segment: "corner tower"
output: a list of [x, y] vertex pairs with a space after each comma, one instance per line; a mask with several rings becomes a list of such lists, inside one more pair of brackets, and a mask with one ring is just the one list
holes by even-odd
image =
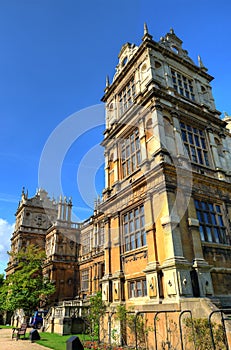
[[[105, 274], [102, 287], [104, 299], [115, 303], [124, 300], [129, 304], [142, 305], [146, 303], [167, 303], [178, 302], [185, 297], [214, 297], [225, 293], [220, 291], [216, 281], [218, 274], [220, 281], [231, 280], [231, 276], [228, 267], [230, 263], [230, 236], [231, 190], [230, 181], [231, 159], [228, 145], [230, 138], [225, 122], [220, 119], [220, 112], [216, 110], [210, 82], [214, 79], [208, 72], [199, 56], [197, 66], [182, 46], [182, 42], [171, 29], [159, 42], [154, 41], [145, 24], [141, 46], [128, 43], [123, 46], [118, 56], [119, 60], [112, 83], [108, 82], [102, 99], [106, 108], [106, 128], [102, 144], [105, 149], [105, 188], [99, 210], [105, 216]], [[222, 253], [225, 271], [220, 271], [218, 265], [210, 256]], [[230, 298], [228, 290], [223, 300]]]
[[[48, 229], [56, 219], [57, 215], [57, 205], [54, 200], [51, 200], [48, 196], [48, 194], [45, 190], [41, 189], [38, 190], [34, 197], [30, 198], [29, 199], [28, 194], [23, 188], [20, 201], [15, 215], [16, 217], [15, 229], [12, 236], [11, 241], [11, 252], [15, 254], [19, 252], [22, 249], [31, 244], [35, 245], [41, 248], [41, 249], [45, 249], [46, 233]], [[7, 275], [14, 271], [14, 263], [11, 256], [9, 261], [8, 266], [6, 270]]]

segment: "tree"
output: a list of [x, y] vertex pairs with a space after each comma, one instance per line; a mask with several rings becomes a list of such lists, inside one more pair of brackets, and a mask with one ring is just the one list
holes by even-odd
[[3, 285], [4, 281], [4, 274], [0, 274], [0, 287]]
[[39, 307], [41, 301], [45, 301], [49, 296], [55, 292], [55, 287], [48, 279], [43, 276], [42, 271], [43, 264], [45, 257], [45, 252], [33, 245], [29, 245], [25, 250], [21, 250], [16, 254], [10, 254], [17, 265], [15, 272], [8, 276], [0, 287], [0, 310], [9, 311], [13, 311], [19, 308], [24, 310], [24, 311], [28, 316], [38, 305]]

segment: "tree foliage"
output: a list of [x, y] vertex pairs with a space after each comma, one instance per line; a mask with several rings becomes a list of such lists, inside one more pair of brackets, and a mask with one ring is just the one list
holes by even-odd
[[120, 321], [120, 323], [121, 327], [120, 332], [122, 343], [126, 344], [128, 343], [127, 338], [131, 338], [130, 340], [134, 343], [136, 335], [139, 347], [147, 347], [147, 340], [148, 334], [149, 332], [153, 332], [153, 328], [152, 327], [147, 325], [147, 321], [144, 315], [144, 314], [141, 313], [137, 315], [134, 310], [134, 307], [129, 307], [127, 310], [125, 305], [118, 305], [116, 309], [116, 311], [115, 318]]
[[88, 309], [87, 314], [84, 315], [88, 322], [90, 326], [90, 331], [93, 338], [99, 339], [100, 326], [100, 322], [101, 322], [106, 311], [106, 306], [103, 300], [102, 299], [102, 294], [101, 292], [97, 292], [96, 294], [91, 297], [90, 297]]
[[[196, 349], [201, 350], [210, 350], [213, 348], [211, 335], [210, 330], [209, 323], [207, 319], [200, 318], [196, 319], [192, 319], [187, 318], [185, 321], [186, 330], [187, 338], [186, 336], [186, 341], [191, 342], [195, 341]], [[213, 323], [212, 322], [212, 327], [213, 331], [214, 341], [216, 348], [220, 350], [224, 350], [226, 349], [225, 342], [225, 333], [223, 328], [221, 324]]]
[[16, 265], [16, 270], [4, 280], [2, 286], [0, 286], [0, 310], [13, 311], [21, 307], [27, 315], [38, 306], [39, 306], [41, 301], [45, 301], [50, 295], [54, 293], [55, 289], [54, 285], [42, 275], [42, 268], [45, 257], [45, 253], [33, 245], [29, 245], [25, 250], [21, 250], [16, 254], [10, 254]]
[[0, 287], [3, 285], [4, 281], [4, 274], [0, 274]]

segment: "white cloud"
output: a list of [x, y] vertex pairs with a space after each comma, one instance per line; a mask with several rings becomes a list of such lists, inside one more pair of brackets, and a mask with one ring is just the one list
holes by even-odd
[[0, 219], [0, 273], [3, 273], [8, 261], [8, 256], [7, 251], [11, 250], [10, 249], [10, 239], [14, 230], [14, 224], [11, 224], [9, 223], [5, 220], [1, 218]]

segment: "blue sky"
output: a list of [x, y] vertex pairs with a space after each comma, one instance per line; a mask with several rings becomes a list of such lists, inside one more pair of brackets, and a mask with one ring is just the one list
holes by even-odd
[[[229, 0], [195, 0], [191, 1], [179, 0], [152, 1], [148, 0], [84, 0], [0, 0], [0, 108], [1, 126], [0, 149], [1, 166], [0, 177], [0, 272], [6, 261], [5, 253], [9, 245], [9, 239], [14, 221], [14, 216], [23, 186], [29, 191], [29, 196], [33, 196], [38, 186], [38, 170], [42, 152], [47, 141], [56, 128], [72, 114], [90, 107], [88, 115], [93, 120], [96, 112], [93, 106], [99, 104], [105, 87], [105, 77], [107, 73], [112, 81], [121, 46], [128, 41], [140, 45], [143, 34], [143, 23], [147, 22], [149, 30], [156, 42], [173, 27], [176, 33], [183, 41], [183, 48], [189, 51], [189, 56], [196, 62], [199, 53], [204, 64], [215, 79], [212, 84], [217, 110], [231, 114], [230, 82], [231, 73], [230, 56], [230, 37], [231, 31], [230, 22], [231, 4]], [[73, 197], [75, 216], [82, 220], [92, 213], [93, 197], [100, 193], [104, 186], [103, 175], [102, 152], [98, 152], [98, 166], [94, 164], [91, 168], [85, 169], [84, 177], [86, 182], [79, 191], [77, 177], [78, 167], [83, 158], [88, 159], [86, 155], [95, 153], [91, 151], [102, 141], [103, 124], [97, 123], [96, 127], [91, 128], [67, 149], [60, 176], [62, 193]], [[93, 180], [95, 189], [89, 192], [86, 199], [82, 192], [87, 192]], [[85, 122], [85, 115], [79, 112], [78, 119], [80, 125]], [[54, 189], [50, 195], [58, 196]], [[69, 138], [69, 132], [64, 137]]]

